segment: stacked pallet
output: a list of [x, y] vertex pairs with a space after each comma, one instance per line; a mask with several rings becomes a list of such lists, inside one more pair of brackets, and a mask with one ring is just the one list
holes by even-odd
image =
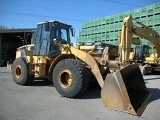
[[[160, 4], [155, 4], [153, 5], [140, 8], [134, 10], [121, 13], [110, 16], [108, 16], [92, 20], [88, 21], [82, 23], [82, 28], [79, 32], [79, 35], [76, 40], [77, 43], [84, 43], [97, 42], [101, 42], [109, 44], [116, 45], [118, 44], [118, 34], [121, 30], [121, 27], [123, 19], [127, 16], [130, 15], [134, 18], [141, 21], [142, 23], [151, 28], [155, 30], [160, 34]], [[142, 43], [148, 45], [150, 45], [150, 42], [146, 40], [142, 39]]]

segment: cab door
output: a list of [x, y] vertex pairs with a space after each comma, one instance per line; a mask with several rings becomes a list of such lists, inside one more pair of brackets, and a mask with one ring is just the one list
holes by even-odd
[[35, 42], [34, 45], [35, 43], [34, 50], [34, 55], [39, 56], [47, 56], [47, 54], [49, 50], [50, 38], [50, 34], [49, 27], [47, 27], [47, 24], [38, 24], [37, 26], [37, 30]]

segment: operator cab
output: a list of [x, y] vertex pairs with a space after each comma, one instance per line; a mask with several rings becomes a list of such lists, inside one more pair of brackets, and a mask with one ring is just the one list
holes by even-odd
[[135, 50], [135, 60], [145, 60], [143, 59], [149, 55], [149, 51], [150, 47], [146, 45], [136, 45]]
[[37, 27], [36, 36], [34, 43], [34, 50], [33, 54], [36, 56], [43, 56], [54, 57], [60, 54], [61, 52], [61, 47], [60, 49], [61, 44], [71, 44], [70, 41], [70, 31], [71, 33], [71, 34], [74, 38], [74, 30], [71, 25], [69, 25], [56, 21], [48, 21], [46, 22], [38, 23]]

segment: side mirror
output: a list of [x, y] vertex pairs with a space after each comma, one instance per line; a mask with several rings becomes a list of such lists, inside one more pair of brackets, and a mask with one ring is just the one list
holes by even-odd
[[75, 36], [75, 29], [74, 28], [70, 28], [71, 32], [71, 34], [74, 38]]

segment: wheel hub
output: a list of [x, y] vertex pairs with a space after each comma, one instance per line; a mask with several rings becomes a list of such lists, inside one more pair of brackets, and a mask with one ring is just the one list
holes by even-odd
[[60, 75], [59, 77], [59, 81], [60, 85], [64, 88], [70, 88], [73, 84], [74, 80], [72, 74], [69, 70], [63, 70]]
[[20, 65], [19, 65], [17, 66], [16, 66], [15, 70], [15, 74], [18, 79], [20, 79], [22, 76], [22, 69]]

